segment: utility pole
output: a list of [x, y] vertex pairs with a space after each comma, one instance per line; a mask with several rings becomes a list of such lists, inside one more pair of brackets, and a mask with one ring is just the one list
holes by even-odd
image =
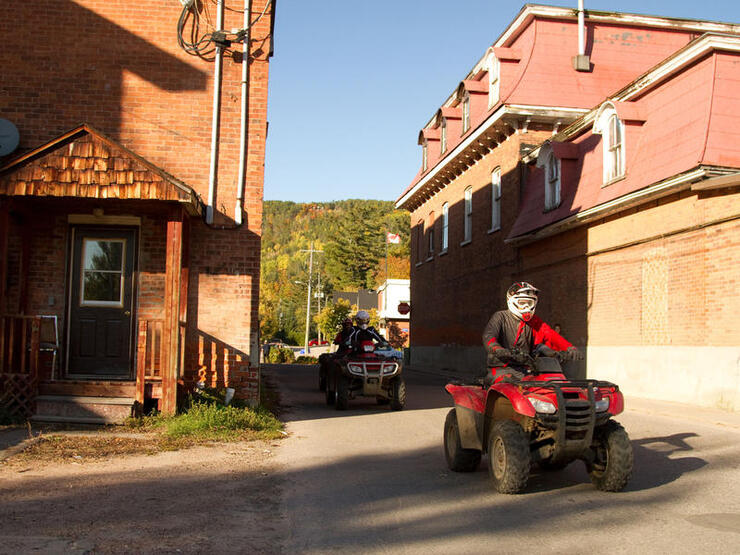
[[312, 242], [309, 250], [301, 250], [300, 252], [309, 252], [309, 276], [307, 288], [307, 298], [306, 321], [304, 352], [307, 356], [309, 353], [309, 349], [308, 345], [309, 339], [310, 315], [311, 297], [312, 274], [313, 264], [313, 253], [322, 253], [324, 251], [314, 250], [313, 246], [313, 242]]
[[[317, 297], [317, 314], [320, 314], [321, 310], [321, 298], [322, 294], [321, 283], [321, 271], [319, 267], [318, 274]], [[321, 346], [321, 329], [317, 329], [317, 336], [319, 344]]]

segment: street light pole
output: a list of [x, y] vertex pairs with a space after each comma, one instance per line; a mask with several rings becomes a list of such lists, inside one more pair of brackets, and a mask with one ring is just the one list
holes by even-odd
[[309, 339], [310, 314], [311, 298], [312, 271], [313, 265], [313, 253], [322, 253], [324, 251], [314, 250], [313, 246], [313, 242], [311, 242], [311, 247], [307, 250], [301, 250], [301, 252], [309, 252], [309, 277], [307, 289], [306, 327], [305, 331], [304, 352], [307, 356], [309, 353], [309, 349], [308, 345]]

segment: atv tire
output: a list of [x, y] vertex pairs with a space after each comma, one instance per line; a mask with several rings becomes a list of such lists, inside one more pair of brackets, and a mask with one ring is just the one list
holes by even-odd
[[495, 423], [490, 433], [488, 441], [488, 464], [489, 476], [494, 486], [499, 493], [512, 494], [520, 492], [526, 485], [530, 472], [531, 458], [527, 436], [519, 424], [511, 420], [502, 420]]
[[617, 421], [609, 420], [605, 425], [601, 426], [594, 431], [594, 439], [592, 447], [595, 456], [593, 462], [587, 463], [586, 466], [592, 482], [598, 490], [614, 492], [622, 490], [631, 477], [633, 465], [633, 450], [627, 433]]
[[406, 390], [405, 381], [400, 377], [393, 381], [391, 389], [390, 408], [396, 412], [404, 409], [406, 402]]
[[326, 405], [330, 406], [334, 404], [335, 400], [335, 394], [334, 390], [331, 389], [330, 381], [327, 377], [326, 389], [325, 387], [325, 393]]
[[326, 391], [326, 377], [320, 373], [319, 378], [319, 390], [323, 392]]
[[444, 447], [447, 464], [450, 470], [457, 472], [473, 472], [478, 468], [481, 458], [481, 452], [476, 449], [466, 449], [461, 446], [458, 422], [457, 423], [456, 409], [452, 408], [448, 413], [445, 421], [444, 430]]
[[337, 381], [336, 385], [335, 398], [335, 406], [336, 410], [346, 410], [348, 405], [349, 395], [349, 381], [344, 376], [340, 376]]

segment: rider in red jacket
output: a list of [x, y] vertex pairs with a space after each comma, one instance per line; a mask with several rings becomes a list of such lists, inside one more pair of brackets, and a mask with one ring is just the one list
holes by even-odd
[[523, 363], [527, 357], [521, 353], [530, 354], [536, 346], [543, 345], [555, 351], [564, 352], [567, 358], [579, 358], [577, 349], [542, 320], [534, 314], [538, 299], [539, 290], [527, 282], [516, 282], [507, 291], [507, 310], [495, 312], [490, 319], [483, 333], [483, 343], [487, 351], [487, 366], [490, 370], [486, 375], [487, 381], [504, 375], [521, 374], [509, 366]]

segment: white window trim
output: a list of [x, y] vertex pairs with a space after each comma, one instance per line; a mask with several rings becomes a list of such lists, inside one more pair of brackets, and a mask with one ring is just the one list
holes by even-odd
[[[607, 186], [624, 178], [626, 174], [626, 139], [625, 126], [619, 117], [615, 107], [611, 102], [606, 102], [599, 109], [594, 119], [593, 132], [595, 134], [602, 135], [602, 186]], [[614, 152], [609, 143], [610, 137], [610, 126], [612, 118], [616, 118], [621, 141], [619, 151], [619, 167], [612, 173], [613, 166], [612, 161]]]
[[428, 141], [424, 140], [422, 146], [422, 172], [425, 172], [428, 168]]
[[463, 226], [464, 236], [463, 241], [459, 244], [462, 246], [472, 242], [472, 214], [473, 210], [472, 205], [472, 187], [466, 187], [464, 194], [464, 211]]
[[491, 226], [488, 231], [488, 233], [492, 233], [501, 230], [501, 199], [502, 195], [501, 176], [501, 170], [499, 166], [493, 170], [491, 177], [491, 200], [492, 204], [491, 215]]

